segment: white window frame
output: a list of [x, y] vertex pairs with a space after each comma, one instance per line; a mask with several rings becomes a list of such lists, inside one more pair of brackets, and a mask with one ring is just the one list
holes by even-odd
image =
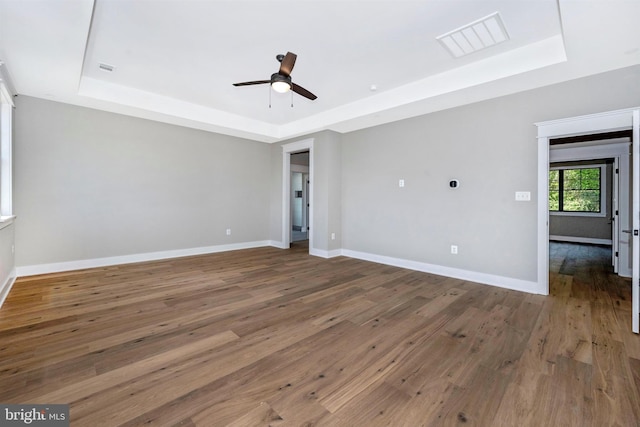
[[0, 222], [4, 222], [13, 219], [13, 196], [12, 169], [13, 165], [12, 156], [12, 138], [13, 110], [14, 106], [12, 97], [4, 81], [0, 77]]
[[561, 211], [553, 211], [549, 209], [549, 215], [558, 216], [569, 216], [592, 217], [607, 217], [607, 195], [606, 191], [607, 185], [606, 168], [606, 164], [598, 163], [587, 165], [563, 166], [549, 167], [549, 170], [586, 169], [594, 169], [599, 166], [600, 170], [600, 212], [583, 212]]

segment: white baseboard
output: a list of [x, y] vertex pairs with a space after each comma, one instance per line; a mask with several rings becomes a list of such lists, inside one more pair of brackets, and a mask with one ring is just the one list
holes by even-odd
[[268, 246], [272, 246], [271, 241], [256, 241], [251, 242], [183, 249], [146, 253], [82, 260], [56, 263], [21, 266], [16, 267], [18, 277], [22, 277], [43, 274], [117, 265], [166, 259], [207, 254], [228, 251]]
[[508, 289], [536, 294], [546, 294], [545, 290], [540, 288], [539, 284], [535, 282], [483, 273], [454, 268], [420, 262], [373, 254], [344, 249], [340, 251], [343, 256], [409, 269], [463, 280], [475, 282]]
[[310, 248], [309, 253], [311, 255], [320, 257], [325, 258], [331, 258], [335, 257], [343, 255], [342, 254], [342, 249], [340, 249], [329, 251], [312, 248]]
[[[330, 258], [342, 255], [342, 250], [340, 249], [329, 251], [319, 249], [315, 248], [309, 248], [309, 254], [313, 256], [317, 256], [323, 258]], [[284, 249], [290, 249], [290, 245], [287, 245], [280, 241], [269, 241], [269, 245], [277, 248]]]
[[0, 308], [1, 308], [11, 289], [17, 277], [16, 268], [13, 268], [9, 275], [5, 281], [0, 288]]
[[[4, 285], [0, 294], [0, 305], [6, 296], [16, 277], [20, 277], [117, 265], [199, 255], [228, 251], [260, 247], [271, 246], [284, 249], [289, 248], [278, 241], [269, 240], [223, 245], [175, 250], [82, 260], [57, 263], [22, 266], [16, 267], [11, 278]], [[535, 282], [459, 269], [380, 255], [343, 249], [329, 251], [311, 248], [310, 255], [326, 258], [343, 256], [424, 272], [520, 291], [537, 294], [544, 293]]]
[[284, 242], [280, 241], [276, 241], [270, 240], [268, 243], [269, 246], [275, 247], [281, 249], [288, 249], [291, 247], [288, 245], [284, 244]]
[[549, 240], [553, 241], [557, 241], [579, 243], [591, 244], [604, 245], [612, 245], [612, 239], [605, 239], [591, 238], [570, 236], [550, 235]]

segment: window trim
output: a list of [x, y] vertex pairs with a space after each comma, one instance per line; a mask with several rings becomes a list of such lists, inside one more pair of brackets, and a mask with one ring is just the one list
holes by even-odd
[[15, 217], [13, 213], [13, 174], [12, 170], [13, 166], [12, 152], [13, 146], [12, 138], [13, 134], [12, 128], [13, 124], [13, 111], [14, 107], [13, 100], [8, 88], [2, 79], [0, 74], [0, 120], [2, 123], [0, 130], [0, 223], [4, 223], [5, 226], [12, 221]]
[[[550, 166], [548, 171], [557, 170], [580, 169], [591, 169], [600, 168], [600, 212], [583, 212], [561, 211], [555, 211], [548, 209], [549, 215], [560, 216], [594, 217], [605, 217], [608, 215], [607, 210], [607, 178], [606, 171], [607, 167], [606, 163], [595, 163], [593, 164], [585, 165], [563, 166]], [[549, 195], [551, 192], [549, 189]]]

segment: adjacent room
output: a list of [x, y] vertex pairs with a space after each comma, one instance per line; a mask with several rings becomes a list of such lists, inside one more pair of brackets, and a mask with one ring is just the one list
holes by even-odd
[[0, 423], [46, 415], [73, 426], [424, 426], [447, 425], [510, 426], [640, 426], [640, 25], [640, 2], [632, 0], [327, 1], [240, 1], [0, 0], [0, 415]]

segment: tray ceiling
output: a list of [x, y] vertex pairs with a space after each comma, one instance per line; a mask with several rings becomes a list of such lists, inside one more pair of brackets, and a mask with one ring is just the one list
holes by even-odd
[[[634, 18], [640, 16], [640, 2], [619, 0], [441, 1], [202, 1], [188, 0], [140, 1], [98, 0], [0, 0], [0, 59], [6, 63], [17, 93], [269, 142], [326, 129], [344, 132], [640, 63], [640, 30]], [[498, 12], [510, 39], [470, 54], [455, 58], [437, 37]], [[319, 96], [316, 101], [271, 91], [268, 85], [233, 87], [234, 82], [266, 79], [280, 67], [274, 56], [289, 51], [298, 54], [292, 80]]]

